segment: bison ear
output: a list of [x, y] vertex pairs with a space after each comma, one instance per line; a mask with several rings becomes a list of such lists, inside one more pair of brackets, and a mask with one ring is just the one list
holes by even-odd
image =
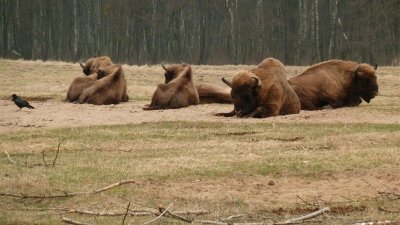
[[232, 82], [231, 82], [227, 80], [223, 77], [222, 80], [225, 84], [232, 88]]

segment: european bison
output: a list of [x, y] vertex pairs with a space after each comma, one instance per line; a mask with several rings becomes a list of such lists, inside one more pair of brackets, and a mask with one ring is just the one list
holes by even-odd
[[283, 64], [279, 61], [273, 58], [266, 58], [254, 69], [247, 71], [240, 71], [233, 77], [232, 82], [222, 78], [225, 83], [232, 88], [231, 94], [234, 104], [234, 108], [233, 112], [215, 114], [218, 116], [232, 116], [261, 118], [282, 115], [299, 113], [301, 107], [299, 99], [296, 94], [287, 82]]
[[81, 103], [86, 103], [98, 105], [117, 104], [123, 101], [128, 101], [128, 97], [126, 93], [126, 81], [124, 75], [123, 69], [121, 65], [111, 65], [106, 68], [113, 73], [100, 79], [96, 80], [88, 87], [84, 89], [79, 97], [78, 102]]
[[354, 106], [358, 106], [364, 99], [368, 103], [377, 95], [378, 89], [377, 78], [375, 74], [378, 65], [373, 66], [366, 64], [359, 64], [353, 61], [331, 60], [317, 64], [309, 68], [301, 74], [292, 78], [288, 81], [299, 97], [301, 102], [301, 108], [305, 110], [317, 110], [327, 106], [334, 108]]
[[91, 58], [87, 60], [85, 64], [80, 63], [81, 68], [82, 67], [84, 75], [90, 75], [94, 73], [97, 73], [99, 69], [100, 69], [113, 64], [113, 63], [110, 57], [106, 56], [100, 56], [102, 57]]
[[194, 84], [191, 66], [186, 64], [182, 64], [180, 65], [173, 65], [176, 67], [174, 71], [177, 71], [177, 77], [172, 78], [171, 74], [166, 75], [165, 79], [165, 84], [159, 84], [156, 90], [153, 95], [152, 99], [151, 104], [143, 108], [145, 110], [155, 110], [162, 109], [179, 108], [186, 107], [190, 105], [195, 105], [199, 103], [199, 98], [197, 90]]
[[[233, 102], [229, 92], [222, 88], [215, 85], [209, 84], [198, 84], [200, 85], [196, 85], [196, 88], [199, 96], [200, 104], [215, 103], [231, 103]], [[164, 63], [161, 64], [165, 72], [165, 84], [169, 83], [171, 80], [175, 79], [182, 70], [183, 67], [179, 64], [174, 64], [167, 67]]]

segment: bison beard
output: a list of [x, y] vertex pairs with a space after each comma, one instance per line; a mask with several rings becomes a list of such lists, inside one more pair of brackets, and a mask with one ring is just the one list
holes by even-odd
[[231, 82], [223, 78], [223, 82], [232, 88], [231, 95], [234, 104], [234, 108], [233, 112], [215, 114], [218, 116], [232, 116], [261, 118], [273, 116], [299, 113], [300, 109], [300, 102], [296, 94], [287, 82], [283, 64], [278, 60], [271, 58], [266, 58], [255, 69], [248, 71], [240, 71], [234, 76]]
[[199, 103], [199, 98], [198, 93], [195, 87], [192, 75], [192, 68], [188, 65], [185, 64], [180, 66], [178, 70], [179, 74], [174, 78], [169, 81], [165, 84], [159, 84], [156, 90], [153, 95], [151, 104], [143, 108], [145, 110], [155, 110], [162, 109], [179, 108], [186, 107], [190, 105], [195, 105]]
[[[218, 103], [231, 103], [233, 102], [229, 92], [222, 88], [215, 85], [204, 83], [206, 84], [202, 84], [196, 85], [196, 87], [199, 97], [199, 104]], [[174, 64], [167, 67], [164, 62], [161, 64], [165, 72], [165, 84], [169, 83], [169, 82], [177, 77], [179, 73], [183, 70], [184, 66], [189, 66], [186, 64]]]
[[375, 72], [377, 68], [376, 63], [373, 67], [367, 64], [357, 64], [357, 62], [337, 60], [330, 60], [312, 66], [301, 74], [292, 78], [288, 81], [299, 97], [301, 102], [301, 108], [305, 110], [318, 110], [327, 107], [335, 108], [357, 106], [362, 102], [362, 99], [368, 103], [377, 95], [378, 91], [377, 76], [376, 78]]

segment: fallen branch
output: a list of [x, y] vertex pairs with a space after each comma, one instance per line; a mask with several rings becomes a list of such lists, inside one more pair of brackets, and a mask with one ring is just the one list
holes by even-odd
[[159, 212], [162, 213], [166, 211], [165, 216], [168, 217], [178, 220], [179, 220], [190, 223], [194, 220], [192, 219], [183, 217], [183, 216], [178, 215], [175, 213], [171, 212], [166, 209], [162, 207], [159, 207]]
[[12, 160], [8, 152], [6, 151], [4, 151], [6, 155], [8, 160], [13, 164], [17, 165], [18, 163], [16, 161]]
[[[41, 152], [43, 164], [42, 163], [28, 164], [27, 160], [25, 163], [26, 164], [19, 163], [13, 160], [7, 151], [4, 151], [6, 155], [8, 160], [13, 164], [15, 165], [24, 166], [30, 168], [32, 168], [36, 166], [44, 166], [48, 168], [49, 166], [46, 161], [45, 158], [45, 152], [43, 149], [42, 152]], [[60, 138], [56, 154], [51, 165], [53, 167], [55, 167], [55, 164], [59, 154], [61, 144], [64, 142], [64, 138], [62, 141]]]
[[160, 215], [153, 219], [142, 224], [144, 225], [149, 224], [157, 220], [163, 216], [168, 210], [169, 208], [173, 206], [173, 203], [171, 203]]
[[45, 154], [43, 149], [42, 151], [42, 159], [44, 163], [44, 166], [47, 167], [48, 167], [48, 166], [45, 160]]
[[62, 222], [70, 224], [79, 225], [90, 225], [90, 224], [77, 221], [75, 221], [71, 219], [64, 217], [62, 218]]
[[56, 155], [52, 163], [52, 167], [55, 167], [55, 164], [59, 154], [61, 144], [64, 142], [64, 139], [59, 139], [59, 143], [57, 149]]
[[103, 192], [121, 185], [132, 183], [138, 183], [137, 181], [130, 179], [132, 180], [124, 180], [114, 183], [102, 188], [91, 191], [83, 192], [73, 192], [69, 193], [65, 191], [64, 192], [63, 194], [59, 194], [41, 195], [29, 195], [22, 193], [18, 194], [10, 193], [4, 193], [0, 192], [0, 196], [14, 197], [17, 198], [32, 198], [36, 199], [49, 198], [60, 198], [71, 197], [81, 195], [97, 194], [98, 193]]
[[326, 212], [330, 211], [330, 208], [328, 207], [326, 207], [324, 208], [309, 214], [299, 217], [291, 219], [282, 222], [274, 223], [277, 225], [291, 224], [299, 222], [313, 218], [318, 216]]
[[123, 219], [122, 224], [123, 225], [125, 224], [125, 220], [129, 211], [129, 208], [131, 203], [129, 201], [126, 212]]
[[374, 221], [369, 221], [367, 222], [359, 222], [351, 224], [353, 225], [375, 225], [380, 224], [378, 225], [389, 224], [396, 224], [398, 223], [393, 223], [390, 221], [380, 221], [372, 222]]

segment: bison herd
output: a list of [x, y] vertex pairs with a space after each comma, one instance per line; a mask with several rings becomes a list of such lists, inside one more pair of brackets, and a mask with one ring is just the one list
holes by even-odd
[[[203, 103], [233, 103], [233, 110], [229, 112], [216, 114], [216, 116], [229, 116], [261, 118], [298, 113], [302, 110], [313, 110], [353, 106], [358, 106], [363, 100], [369, 103], [378, 93], [377, 78], [375, 74], [378, 65], [360, 64], [350, 61], [330, 60], [312, 66], [299, 75], [287, 80], [284, 66], [280, 61], [273, 58], [266, 58], [256, 67], [247, 71], [238, 71], [230, 81], [222, 77], [223, 82], [231, 88], [230, 94], [223, 88], [207, 83], [196, 85], [193, 78], [194, 74], [191, 65], [183, 63], [170, 65], [161, 64], [164, 70], [165, 82], [157, 85], [150, 104], [145, 106], [143, 110], [154, 110], [180, 108]], [[105, 56], [90, 59], [84, 64], [80, 64], [85, 76], [79, 76], [72, 81], [67, 93], [67, 101], [77, 103], [86, 103], [98, 105], [109, 104], [115, 104], [128, 101], [127, 85], [122, 66], [113, 63], [109, 57]]]

